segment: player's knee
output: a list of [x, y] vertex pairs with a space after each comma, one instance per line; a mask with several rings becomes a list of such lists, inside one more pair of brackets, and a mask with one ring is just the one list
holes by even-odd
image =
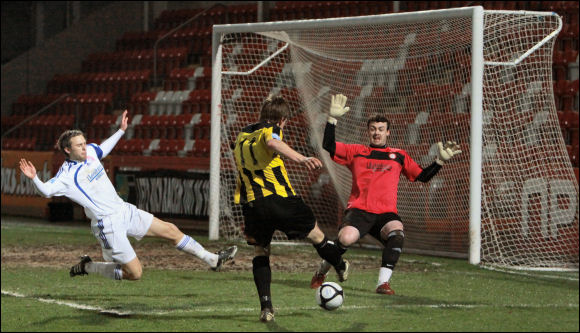
[[340, 233], [338, 239], [339, 243], [344, 247], [348, 247], [355, 243], [359, 238], [359, 236], [358, 232], [354, 232], [346, 231]]
[[383, 236], [383, 235], [382, 231], [381, 234], [381, 239], [385, 247], [402, 247], [404, 242], [404, 238], [405, 236], [403, 230], [394, 230]]
[[392, 232], [396, 230], [403, 232], [403, 226], [402, 222], [395, 220], [384, 225], [381, 230], [381, 239], [386, 240], [388, 239], [389, 235]]
[[179, 229], [176, 225], [172, 223], [166, 222], [167, 224], [167, 228], [169, 233], [173, 236], [176, 236], [173, 238], [175, 238], [180, 235], [181, 235], [181, 231]]
[[143, 268], [140, 267], [124, 272], [123, 277], [123, 279], [135, 281], [138, 280], [140, 280], [142, 276], [142, 269]]

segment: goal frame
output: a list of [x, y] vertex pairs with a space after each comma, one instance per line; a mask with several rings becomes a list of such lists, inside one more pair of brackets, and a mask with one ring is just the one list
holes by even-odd
[[[498, 63], [485, 63], [483, 54], [484, 40], [484, 13], [494, 11], [486, 11], [480, 6], [435, 10], [340, 18], [287, 21], [239, 24], [214, 25], [212, 37], [212, 80], [210, 178], [209, 239], [214, 240], [219, 239], [220, 191], [220, 152], [221, 142], [220, 123], [222, 116], [221, 92], [222, 70], [222, 52], [219, 37], [226, 33], [261, 32], [300, 28], [305, 29], [317, 27], [329, 28], [334, 27], [345, 27], [363, 24], [370, 24], [393, 23], [448, 18], [467, 17], [472, 19], [471, 80], [471, 117], [470, 128], [471, 136], [470, 143], [471, 158], [469, 164], [469, 232], [468, 236], [469, 242], [468, 259], [470, 264], [477, 265], [481, 263], [481, 216], [483, 141], [483, 91], [484, 69], [485, 65], [511, 65]], [[521, 57], [515, 61], [519, 62], [536, 49], [556, 36], [561, 29], [562, 23], [560, 18], [558, 30], [552, 33]], [[536, 13], [546, 15], [550, 13], [542, 12], [500, 11], [504, 13], [523, 14]], [[245, 74], [250, 74], [262, 64], [260, 64]], [[263, 63], [268, 62], [266, 58]]]

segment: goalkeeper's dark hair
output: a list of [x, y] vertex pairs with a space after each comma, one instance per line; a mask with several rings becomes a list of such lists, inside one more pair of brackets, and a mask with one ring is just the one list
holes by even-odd
[[387, 123], [387, 130], [391, 129], [390, 128], [390, 121], [383, 115], [378, 114], [369, 118], [367, 122], [367, 128], [369, 127], [371, 122], [383, 122]]
[[64, 153], [68, 159], [69, 155], [65, 150], [65, 148], [71, 148], [71, 138], [81, 135], [84, 137], [84, 133], [80, 130], [67, 130], [61, 134], [55, 146], [55, 148], [59, 150]]
[[290, 114], [290, 107], [288, 103], [282, 96], [278, 95], [270, 95], [265, 101], [261, 108], [260, 117], [260, 121], [263, 122], [275, 123], [279, 122], [283, 118], [288, 118]]

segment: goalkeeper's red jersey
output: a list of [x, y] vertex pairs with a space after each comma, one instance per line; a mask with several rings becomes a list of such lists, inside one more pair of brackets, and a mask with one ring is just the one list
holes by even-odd
[[352, 187], [347, 209], [356, 208], [375, 214], [380, 214], [390, 212], [397, 213], [397, 196], [399, 180], [401, 172], [411, 181], [415, 181], [417, 177], [423, 170], [404, 150], [392, 148], [378, 148], [357, 144], [346, 144], [336, 141], [336, 148], [333, 160], [338, 163], [349, 168], [352, 174]]

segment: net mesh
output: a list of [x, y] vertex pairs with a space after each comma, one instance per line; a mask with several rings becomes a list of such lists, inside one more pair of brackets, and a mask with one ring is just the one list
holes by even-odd
[[[222, 56], [221, 100], [222, 104], [220, 171], [220, 234], [229, 239], [243, 239], [243, 219], [241, 207], [233, 204], [237, 173], [231, 147], [239, 131], [248, 124], [257, 121], [261, 104], [270, 93], [281, 94], [290, 102], [293, 112], [284, 130], [284, 141], [303, 155], [320, 157], [326, 167], [320, 172], [310, 172], [287, 160], [286, 165], [292, 185], [312, 208], [322, 229], [330, 236], [336, 235], [351, 188], [351, 175], [348, 169], [333, 162], [321, 146], [331, 95], [341, 93], [347, 96], [351, 111], [339, 120], [336, 130], [336, 140], [341, 142], [367, 144], [369, 140], [366, 130], [367, 118], [379, 113], [387, 115], [391, 124], [387, 145], [406, 150], [415, 161], [425, 168], [435, 160], [437, 141], [454, 140], [461, 145], [463, 153], [455, 157], [428, 183], [409, 182], [403, 175], [399, 184], [398, 209], [406, 230], [406, 248], [433, 254], [444, 253], [466, 256], [469, 248], [469, 194], [471, 61], [472, 25], [471, 18], [424, 19], [415, 16], [404, 22], [325, 28], [323, 23], [316, 28], [254, 33], [229, 33], [221, 36]], [[550, 266], [578, 264], [578, 189], [559, 129], [551, 89], [551, 54], [553, 41], [549, 41], [517, 65], [488, 65], [484, 72], [484, 153], [482, 197], [482, 261], [496, 264], [535, 265], [550, 261]], [[500, 13], [485, 13], [484, 60], [498, 62], [512, 62], [557, 28], [557, 20], [551, 16], [511, 15]], [[274, 240], [286, 240], [282, 233], [275, 233]]]
[[[554, 39], [524, 58], [518, 65], [486, 65], [484, 73], [484, 124], [483, 128], [484, 152], [482, 198], [482, 241], [481, 256], [485, 263], [504, 266], [578, 268], [578, 187], [565, 146], [556, 113], [552, 85], [552, 53]], [[485, 17], [485, 32], [484, 59], [490, 63], [509, 62], [517, 59], [557, 28], [556, 16], [514, 15], [499, 13], [488, 13]]]

